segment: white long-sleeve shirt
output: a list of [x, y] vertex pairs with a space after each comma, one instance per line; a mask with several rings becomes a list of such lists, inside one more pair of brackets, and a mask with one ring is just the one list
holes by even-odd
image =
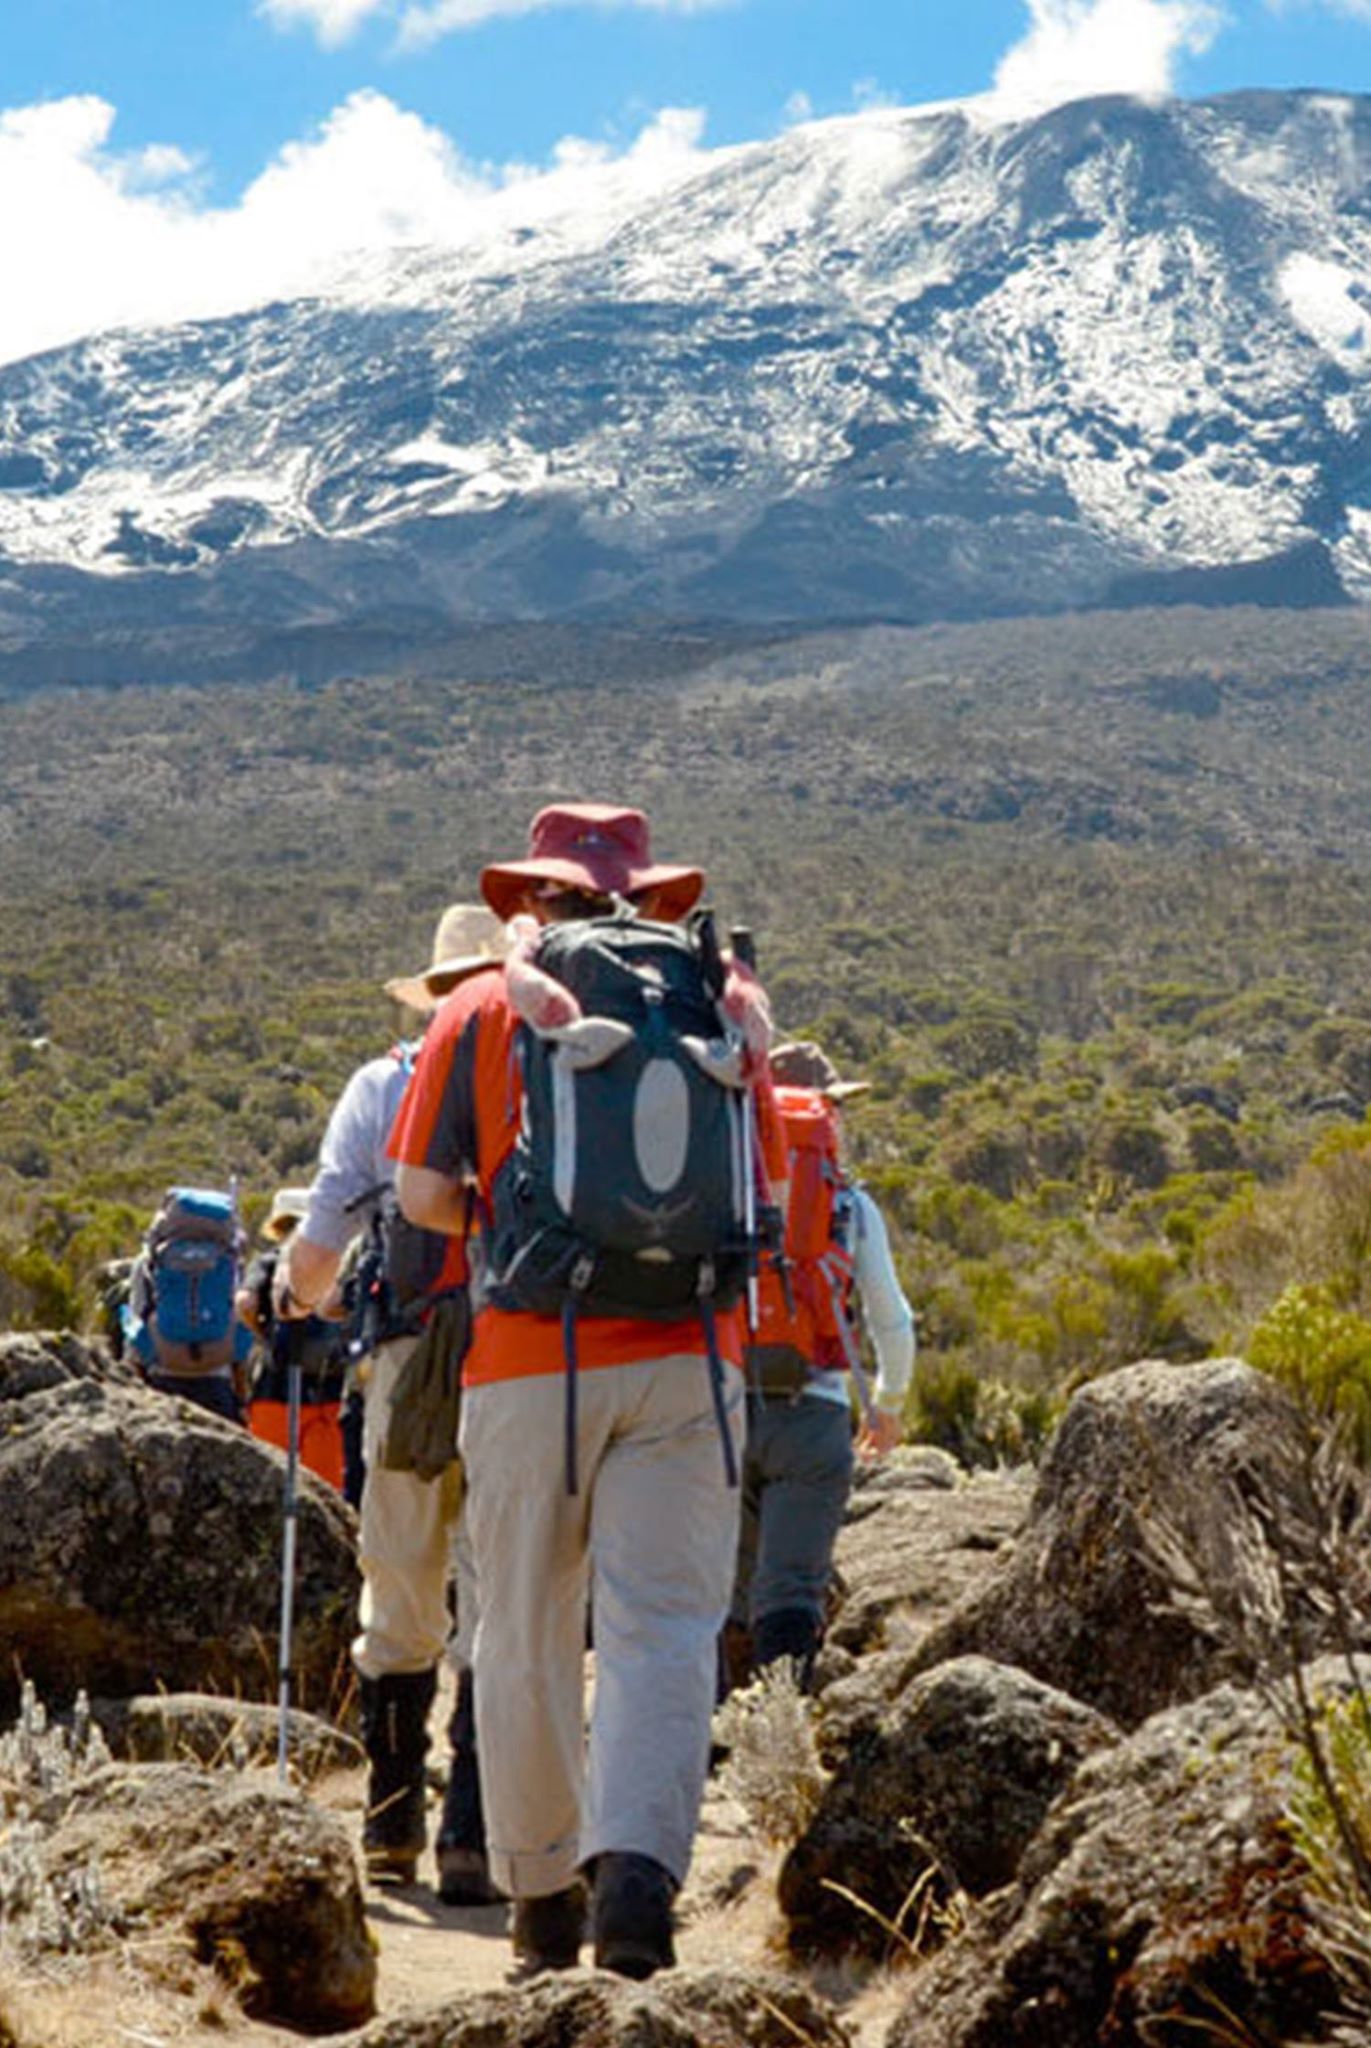
[[[851, 1250], [854, 1272], [854, 1286], [862, 1321], [878, 1365], [872, 1392], [879, 1407], [896, 1411], [902, 1403], [912, 1375], [916, 1351], [914, 1316], [895, 1270], [886, 1224], [874, 1200], [861, 1186], [850, 1189], [852, 1212]], [[813, 1371], [804, 1393], [846, 1404], [850, 1401], [850, 1375], [843, 1370]]]

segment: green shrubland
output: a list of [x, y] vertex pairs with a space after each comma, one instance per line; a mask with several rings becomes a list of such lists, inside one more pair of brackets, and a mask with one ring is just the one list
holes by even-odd
[[[62, 691], [0, 706], [0, 1322], [90, 1322], [100, 1263], [130, 1248], [168, 1182], [238, 1179], [251, 1225], [280, 1181], [307, 1177], [329, 1106], [350, 1070], [403, 1026], [381, 983], [424, 962], [441, 905], [474, 894], [481, 861], [520, 853], [531, 812], [554, 796], [620, 797], [647, 808], [660, 856], [701, 860], [722, 922], [751, 925], [781, 1025], [822, 1040], [841, 1068], [873, 1083], [846, 1115], [851, 1157], [884, 1208], [920, 1326], [922, 1362], [909, 1425], [974, 1460], [1031, 1456], [1075, 1384], [1115, 1363], [1253, 1346], [1278, 1369], [1284, 1296], [1338, 1319], [1338, 1358], [1355, 1353], [1345, 1322], [1371, 1313], [1371, 940], [1362, 911], [1371, 836], [1359, 821], [1371, 703], [1345, 621], [1174, 618], [1153, 624], [1081, 622], [778, 642], [678, 673], [532, 683], [463, 672], [322, 685]], [[1205, 720], [1158, 708], [1149, 681], [1160, 671], [1217, 676], [1221, 709]]]

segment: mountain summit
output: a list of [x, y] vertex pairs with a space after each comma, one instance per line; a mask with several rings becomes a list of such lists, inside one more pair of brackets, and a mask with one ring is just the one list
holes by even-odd
[[1371, 99], [1329, 93], [1248, 93], [1199, 102], [1079, 101], [1018, 125], [991, 125], [968, 108], [869, 112], [712, 155], [670, 189], [592, 217], [509, 230], [485, 245], [360, 259], [323, 295], [175, 328], [111, 333], [0, 370], [0, 637], [22, 637], [45, 617], [317, 624], [400, 609], [429, 619], [928, 620], [1179, 597], [1324, 602], [1371, 592]]

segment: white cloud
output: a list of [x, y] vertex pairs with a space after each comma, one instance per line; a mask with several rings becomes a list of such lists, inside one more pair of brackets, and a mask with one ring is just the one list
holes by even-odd
[[855, 81], [851, 89], [853, 104], [860, 110], [876, 110], [892, 108], [898, 104], [898, 98], [882, 86], [876, 78], [866, 77]]
[[989, 102], [999, 118], [1023, 118], [1072, 99], [1115, 92], [1154, 97], [1173, 91], [1177, 63], [1181, 56], [1206, 50], [1223, 24], [1222, 10], [1210, 0], [1026, 0], [1031, 21], [1026, 35], [1001, 58]]
[[504, 251], [528, 228], [590, 238], [636, 203], [690, 175], [699, 164], [703, 116], [694, 110], [664, 109], [623, 149], [567, 137], [546, 166], [477, 166], [464, 158], [445, 133], [370, 90], [344, 101], [314, 136], [288, 144], [231, 208], [204, 205], [191, 159], [170, 145], [121, 154], [110, 147], [115, 110], [97, 97], [77, 97], [0, 113], [0, 273], [7, 281], [0, 303], [0, 363], [109, 328], [208, 317], [318, 288], [353, 254], [421, 244]]
[[422, 49], [449, 34], [473, 29], [493, 20], [526, 15], [556, 7], [636, 8], [662, 13], [690, 14], [732, 4], [735, 0], [258, 0], [258, 12], [280, 29], [307, 28], [325, 48], [337, 48], [347, 41], [372, 17], [399, 18], [398, 41], [401, 49]]
[[302, 26], [312, 29], [320, 43], [327, 48], [338, 47], [352, 36], [368, 18], [375, 14], [390, 11], [390, 0], [259, 0], [258, 12], [278, 27], [286, 29]]

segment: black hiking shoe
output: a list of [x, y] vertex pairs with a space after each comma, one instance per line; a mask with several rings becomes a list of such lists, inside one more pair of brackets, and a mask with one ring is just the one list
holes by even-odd
[[563, 1971], [577, 1967], [581, 1945], [585, 1937], [587, 1912], [585, 1887], [580, 1881], [551, 1894], [514, 1901], [512, 1937], [518, 1975], [525, 1978], [544, 1970]]
[[441, 1820], [435, 1844], [439, 1900], [449, 1906], [484, 1906], [504, 1897], [491, 1881], [485, 1849], [485, 1831], [477, 1760], [472, 1672], [466, 1667], [458, 1675], [454, 1708], [449, 1724], [450, 1757]]
[[807, 1693], [813, 1691], [813, 1672], [822, 1638], [823, 1626], [821, 1616], [807, 1609], [787, 1608], [774, 1611], [759, 1618], [754, 1629], [754, 1668], [757, 1673], [782, 1660], [790, 1662], [800, 1691]]
[[416, 1883], [418, 1863], [426, 1843], [423, 1791], [396, 1795], [391, 1805], [368, 1809], [364, 1824], [363, 1849], [367, 1875], [373, 1882], [406, 1886]]
[[674, 1965], [673, 1907], [676, 1885], [669, 1872], [654, 1859], [632, 1852], [604, 1852], [595, 1861], [593, 1916], [594, 1958], [596, 1966], [639, 1981]]
[[426, 1787], [424, 1760], [427, 1748], [426, 1720], [434, 1695], [436, 1675], [431, 1671], [388, 1674], [377, 1680], [362, 1679], [360, 1689], [362, 1730], [369, 1761], [367, 1804], [363, 1833], [363, 1849], [367, 1875], [375, 1882], [412, 1885], [426, 1841]]
[[434, 1848], [438, 1874], [438, 1897], [447, 1906], [484, 1906], [500, 1902], [504, 1896], [491, 1880], [485, 1851], [479, 1849], [446, 1842], [440, 1836]]

